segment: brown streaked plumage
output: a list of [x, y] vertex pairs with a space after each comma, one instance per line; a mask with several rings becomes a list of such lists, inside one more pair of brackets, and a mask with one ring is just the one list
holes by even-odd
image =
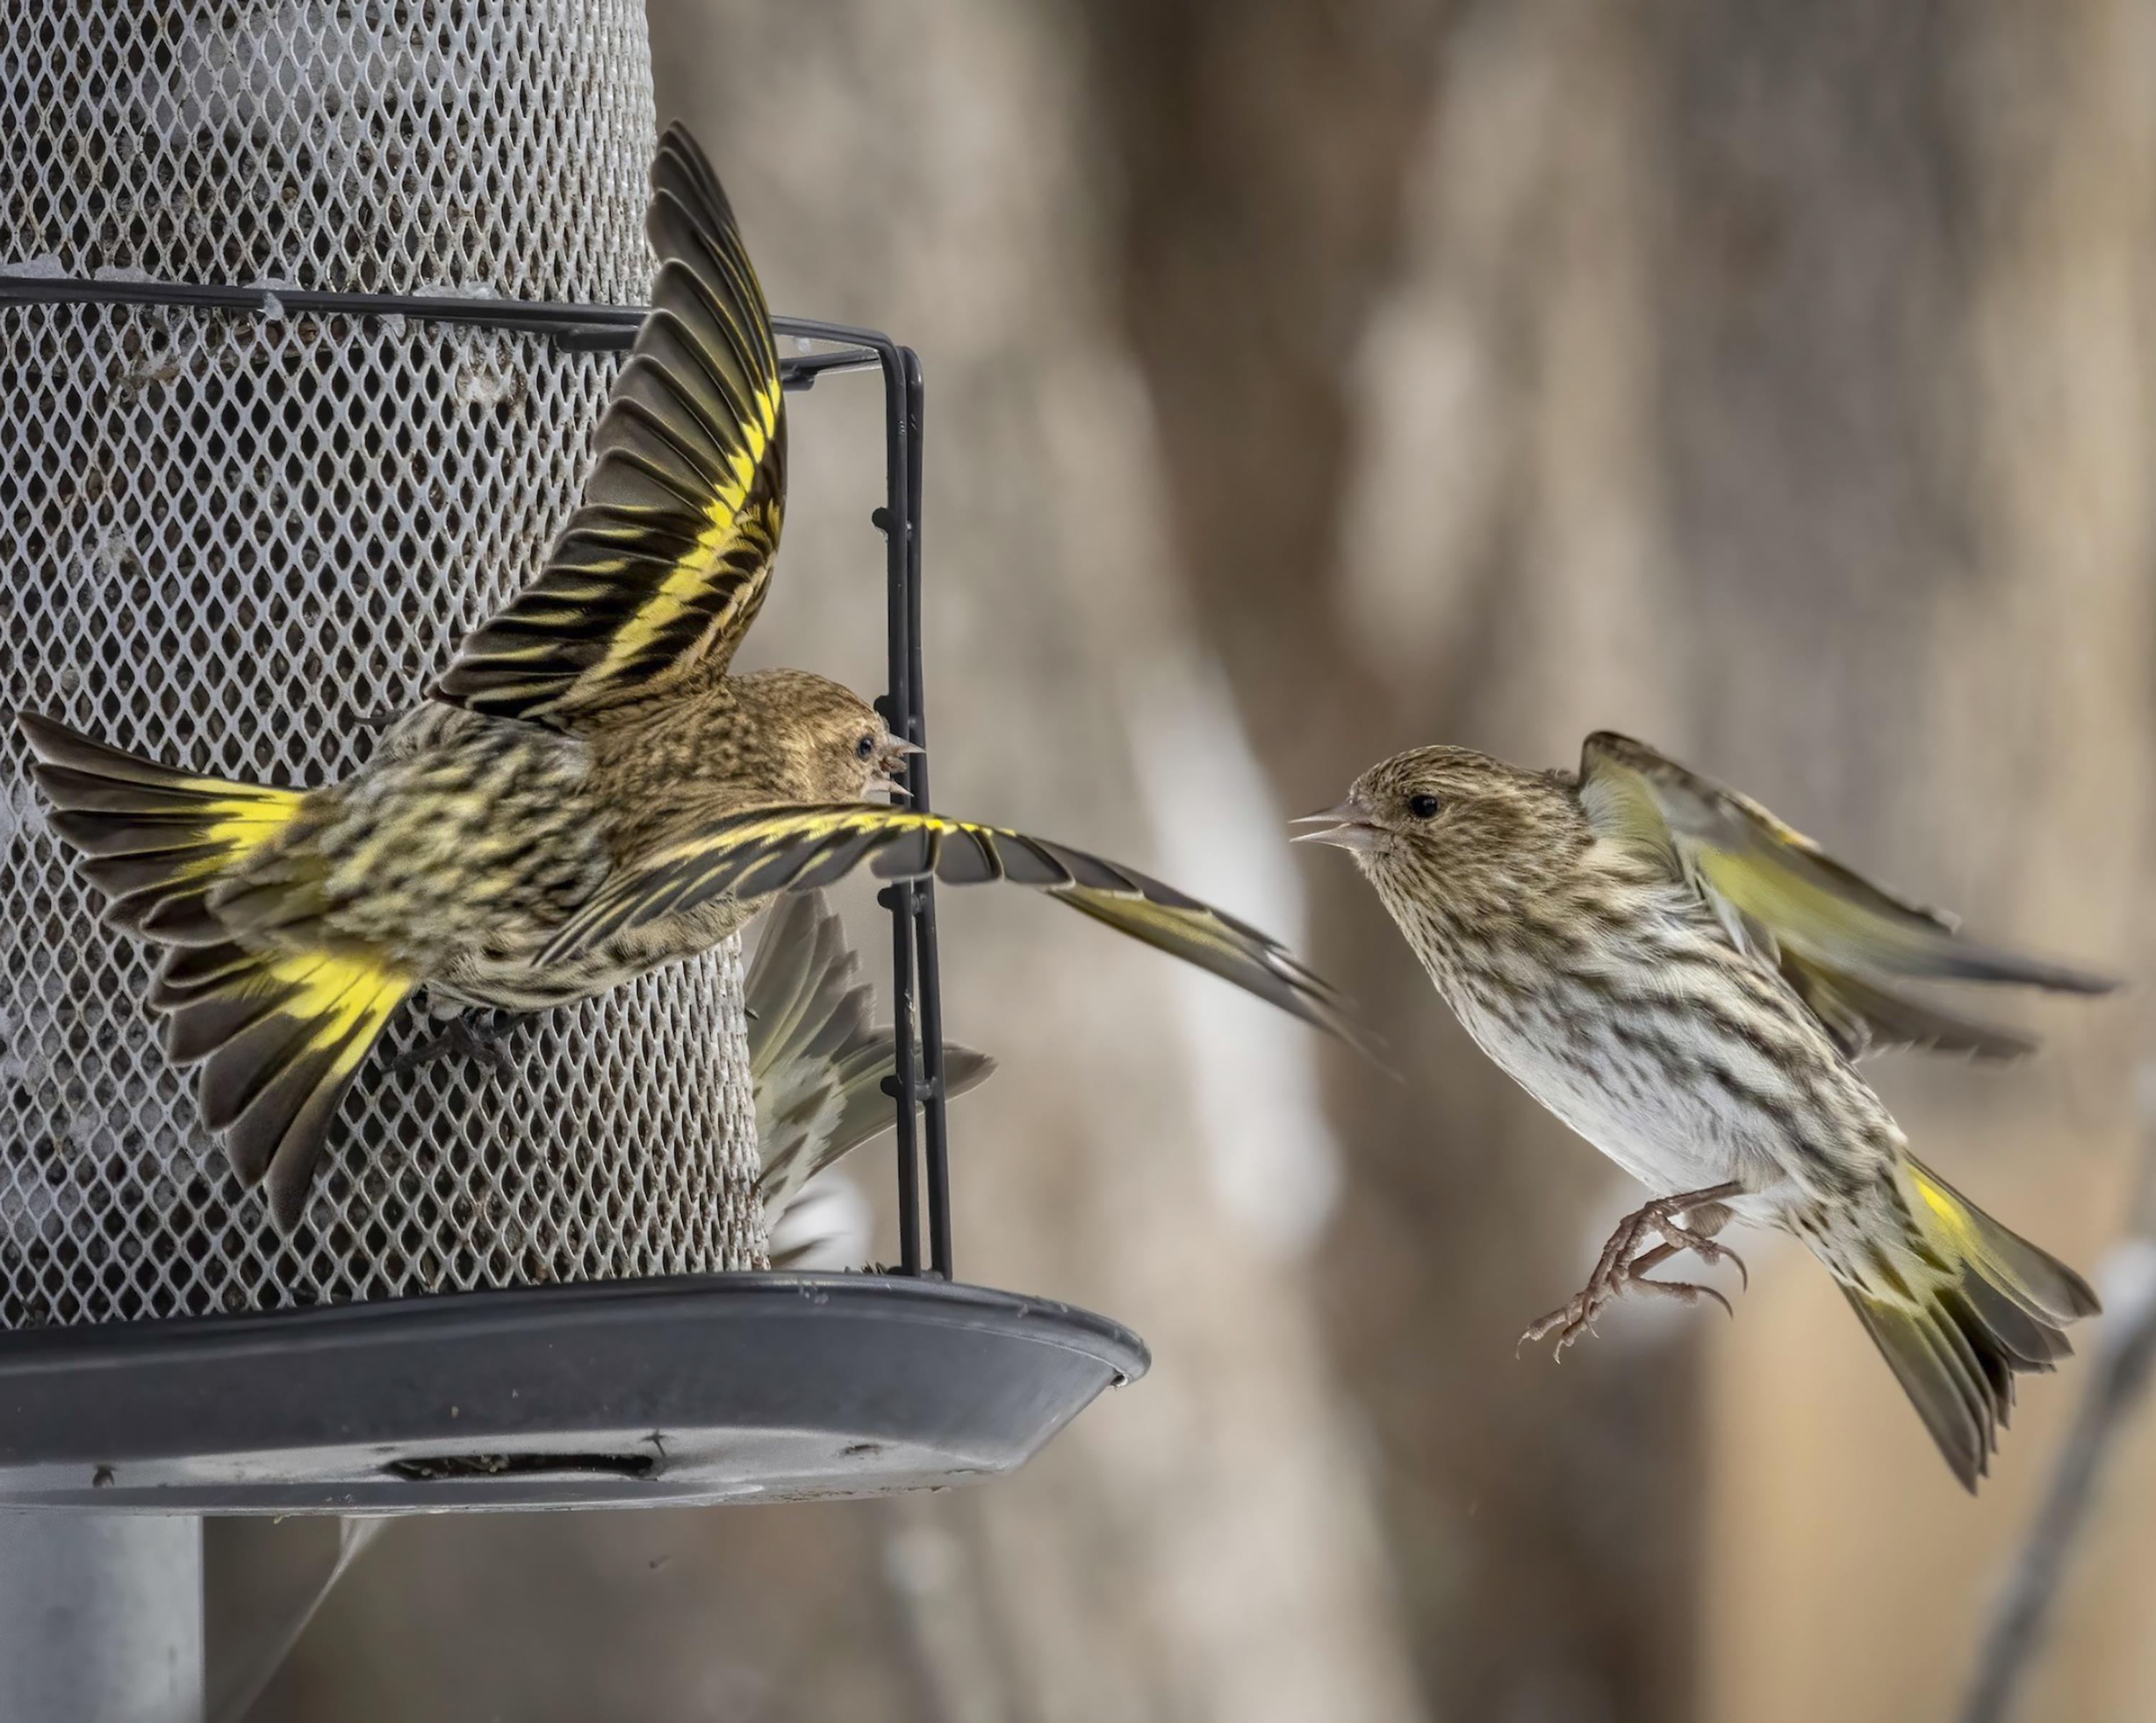
[[1712, 1263], [1730, 1254], [1715, 1237], [1732, 1217], [1789, 1231], [1827, 1266], [1876, 1341], [1958, 1478], [1973, 1489], [2009, 1417], [2015, 1373], [2049, 1369], [2071, 1350], [2061, 1330], [2097, 1305], [2082, 1278], [1979, 1211], [1919, 1161], [1853, 1061], [1881, 1046], [1915, 1046], [1999, 1057], [2026, 1050], [2025, 1038], [1968, 1021], [1910, 987], [1941, 981], [2018, 984], [2093, 994], [2113, 983], [1961, 939], [1948, 918], [1881, 891], [1753, 803], [1630, 739], [1604, 733], [1589, 738], [1578, 774], [1529, 772], [1460, 748], [1419, 748], [1373, 766], [1306, 838], [1348, 849], [1472, 1038], [1550, 1110], [1657, 1195], [1614, 1232], [1584, 1291], [1527, 1331], [1569, 1345], [1612, 1299], [1635, 1286], [1693, 1301], [1711, 1290], [1646, 1273], [1686, 1249]]
[[80, 851], [116, 923], [171, 949], [151, 993], [175, 1063], [199, 1063], [202, 1111], [246, 1181], [264, 1180], [280, 1224], [298, 1221], [338, 1098], [391, 1014], [412, 993], [524, 1011], [590, 995], [715, 944], [780, 892], [807, 889], [865, 863], [885, 877], [1028, 882], [1324, 1027], [1344, 1025], [1332, 992], [1264, 934], [1130, 870], [1018, 834], [864, 801], [914, 750], [848, 689], [801, 671], [732, 676], [728, 665], [767, 593], [783, 515], [786, 435], [778, 360], [767, 311], [717, 178], [679, 125], [660, 144], [647, 226], [659, 261], [653, 304], [602, 419], [584, 498], [533, 584], [470, 638], [425, 703], [396, 723], [367, 764], [341, 782], [303, 791], [228, 783], [123, 754], [44, 717], [22, 716], [58, 836]]

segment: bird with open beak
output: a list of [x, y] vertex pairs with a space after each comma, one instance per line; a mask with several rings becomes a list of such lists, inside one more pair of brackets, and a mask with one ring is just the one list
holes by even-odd
[[783, 892], [814, 889], [865, 866], [883, 877], [1027, 884], [1325, 1027], [1342, 1023], [1332, 991], [1266, 935], [1135, 871], [1021, 833], [888, 805], [917, 739], [894, 734], [866, 702], [832, 680], [794, 669], [734, 675], [730, 663], [768, 589], [784, 502], [786, 429], [778, 355], [767, 307], [718, 179], [678, 124], [660, 142], [646, 225], [658, 260], [652, 306], [596, 431], [597, 459], [581, 502], [535, 581], [473, 635], [430, 693], [345, 780], [305, 790], [227, 781], [127, 755], [41, 716], [20, 716], [57, 834], [110, 898], [110, 919], [170, 949], [151, 992], [172, 1062], [198, 1066], [201, 1111], [245, 1182], [264, 1182], [278, 1222], [297, 1223], [338, 1102], [392, 1013], [420, 989], [438, 1001], [528, 1012], [585, 997], [711, 948]]
[[2015, 1373], [2048, 1370], [2071, 1350], [2062, 1329], [2098, 1307], [2082, 1278], [1984, 1213], [1917, 1159], [1855, 1062], [1884, 1047], [1916, 1047], [1999, 1057], [2028, 1051], [2025, 1037], [1964, 1018], [1912, 986], [1959, 980], [2100, 993], [2112, 982], [1961, 939], [1947, 917], [1896, 898], [1833, 860], [1763, 808], [1630, 739], [1604, 732], [1589, 738], [1577, 773], [1527, 771], [1460, 748], [1419, 748], [1374, 765], [1300, 838], [1349, 851], [1446, 1001], [1482, 1050], [1543, 1104], [1656, 1194], [1617, 1227], [1584, 1290], [1522, 1337], [1572, 1343], [1614, 1299], [1634, 1289], [1695, 1302], [1712, 1289], [1648, 1272], [1686, 1251], [1708, 1263], [1734, 1258], [1717, 1237], [1731, 1219], [1778, 1227], [1798, 1237], [1834, 1276], [1959, 1479], [1973, 1489], [2008, 1418]]

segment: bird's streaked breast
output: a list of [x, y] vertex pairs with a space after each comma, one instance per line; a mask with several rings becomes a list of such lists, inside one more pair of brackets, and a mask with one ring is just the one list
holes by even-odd
[[1389, 904], [1437, 987], [1480, 1047], [1549, 1111], [1651, 1189], [1668, 1192], [1740, 1179], [1751, 1187], [1840, 1186], [1898, 1151], [1899, 1136], [1880, 1103], [1779, 979], [1732, 948], [1691, 900], [1672, 889], [1612, 889], [1600, 881], [1593, 894], [1549, 900], [1475, 923], [1386, 892]]

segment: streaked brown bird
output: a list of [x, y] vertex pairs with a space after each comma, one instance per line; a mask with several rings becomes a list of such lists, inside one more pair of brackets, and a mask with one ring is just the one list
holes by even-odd
[[1132, 870], [1018, 833], [863, 800], [914, 750], [850, 690], [803, 671], [731, 675], [730, 661], [767, 594], [780, 529], [787, 443], [778, 358], [766, 305], [716, 177], [679, 125], [659, 147], [646, 228], [660, 262], [647, 316], [596, 433], [597, 460], [582, 502], [533, 584], [469, 640], [429, 698], [393, 727], [367, 764], [343, 781], [305, 791], [226, 782], [128, 756], [38, 716], [22, 717], [58, 835], [81, 852], [117, 923], [171, 948], [151, 993], [173, 1062], [198, 1065], [201, 1111], [247, 1183], [264, 1180], [280, 1224], [297, 1222], [338, 1100], [393, 1011], [419, 988], [452, 1003], [531, 1011], [602, 991], [655, 965], [705, 950], [739, 928], [775, 893], [823, 885], [865, 864], [882, 877], [1029, 884], [1325, 1027], [1342, 1024], [1334, 994], [1268, 937]]
[[[882, 1086], [896, 1072], [893, 1031], [874, 1020], [873, 989], [859, 977], [860, 961], [821, 892], [806, 892], [783, 897], [759, 922], [758, 943], [743, 988], [749, 1017], [747, 1039], [758, 1132], [759, 1189], [773, 1268], [793, 1267], [834, 1242], [808, 1213], [813, 1180], [895, 1127], [895, 1103]], [[996, 1068], [992, 1057], [948, 1042], [942, 1047], [942, 1080], [945, 1098], [952, 1099], [982, 1083]]]
[[1303, 839], [1350, 851], [1446, 1001], [1483, 1051], [1548, 1109], [1657, 1195], [1613, 1233], [1584, 1291], [1528, 1330], [1522, 1341], [1556, 1335], [1560, 1353], [1616, 1298], [1635, 1288], [1693, 1302], [1710, 1290], [1647, 1272], [1686, 1250], [1711, 1263], [1732, 1254], [1716, 1238], [1731, 1218], [1789, 1232], [1827, 1267], [1900, 1381], [1957, 1477], [1973, 1490], [2008, 1419], [2016, 1373], [2048, 1370], [2071, 1350], [2062, 1329], [2098, 1305], [2080, 1276], [1987, 1216], [1919, 1160], [1854, 1062], [1869, 1051], [1905, 1046], [2001, 1057], [2028, 1051], [2025, 1037], [1969, 1021], [1907, 990], [1911, 982], [2011, 983], [2093, 995], [2113, 982], [1961, 939], [1948, 917], [1888, 895], [1759, 806], [1627, 738], [1604, 732], [1588, 738], [1578, 774], [1527, 771], [1457, 747], [1415, 748], [1372, 767]]

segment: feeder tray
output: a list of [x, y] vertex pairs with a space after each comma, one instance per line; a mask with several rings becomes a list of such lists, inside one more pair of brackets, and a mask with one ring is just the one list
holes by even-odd
[[592, 1508], [865, 1495], [969, 1481], [1014, 1470], [1104, 1388], [1142, 1375], [1148, 1360], [1137, 1338], [1113, 1322], [1046, 1300], [903, 1276], [745, 1273], [401, 1299], [267, 1315], [142, 1324], [121, 1335], [59, 1330], [14, 1335], [0, 1351], [0, 1504], [218, 1514]]

